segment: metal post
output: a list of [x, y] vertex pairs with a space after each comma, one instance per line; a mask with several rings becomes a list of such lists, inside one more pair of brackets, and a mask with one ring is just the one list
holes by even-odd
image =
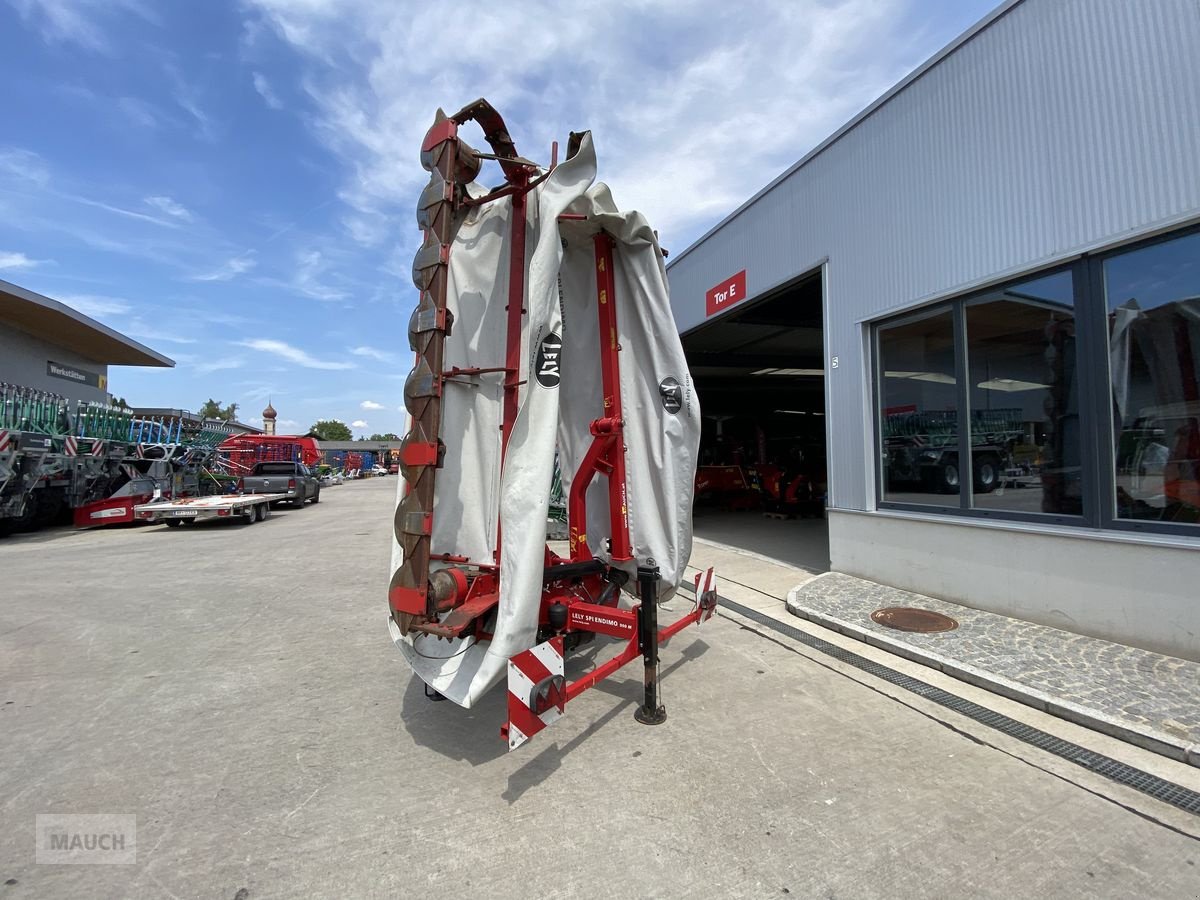
[[660, 574], [657, 565], [638, 565], [637, 572], [641, 602], [639, 613], [639, 645], [644, 661], [644, 704], [635, 711], [635, 719], [640, 723], [654, 725], [660, 724], [666, 720], [667, 714], [664, 706], [660, 705], [658, 693], [658, 632], [657, 609], [657, 584]]

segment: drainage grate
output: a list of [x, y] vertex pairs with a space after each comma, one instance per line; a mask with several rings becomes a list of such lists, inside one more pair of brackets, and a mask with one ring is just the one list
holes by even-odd
[[719, 605], [849, 665], [1003, 733], [1194, 815], [1200, 815], [1200, 794], [1182, 786], [1050, 734], [878, 663], [721, 596]]
[[930, 633], [950, 631], [958, 628], [958, 621], [947, 615], [928, 610], [910, 607], [888, 607], [875, 610], [870, 617], [876, 623], [899, 631], [918, 633]]

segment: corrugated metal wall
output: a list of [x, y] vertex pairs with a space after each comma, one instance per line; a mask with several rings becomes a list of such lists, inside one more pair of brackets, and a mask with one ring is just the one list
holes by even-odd
[[107, 398], [107, 390], [49, 375], [46, 364], [51, 361], [102, 376], [107, 384], [108, 366], [86, 358], [69, 349], [49, 343], [5, 324], [0, 323], [0, 381], [46, 391], [77, 400], [104, 402]]
[[827, 258], [827, 354], [840, 357], [836, 371], [828, 368], [831, 498], [837, 508], [869, 509], [871, 442], [862, 319], [1029, 269], [1200, 214], [1200, 2], [1196, 0], [1025, 0], [1004, 13], [669, 266], [673, 308], [682, 332], [705, 321], [705, 290], [744, 268], [750, 297], [786, 282]]

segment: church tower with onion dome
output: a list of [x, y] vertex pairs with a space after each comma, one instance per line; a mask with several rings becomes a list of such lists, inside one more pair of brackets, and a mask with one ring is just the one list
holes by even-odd
[[267, 406], [262, 413], [264, 430], [267, 435], [275, 435], [276, 431], [276, 423], [277, 413], [269, 401]]

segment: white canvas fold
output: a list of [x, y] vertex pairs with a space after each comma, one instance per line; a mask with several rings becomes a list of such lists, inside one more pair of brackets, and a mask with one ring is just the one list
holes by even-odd
[[[590, 443], [589, 422], [603, 416], [593, 234], [602, 229], [613, 237], [620, 375], [624, 408], [629, 524], [636, 559], [625, 566], [632, 575], [638, 563], [654, 562], [662, 574], [661, 600], [678, 586], [691, 550], [691, 499], [700, 429], [699, 409], [670, 309], [665, 270], [655, 235], [640, 213], [619, 213], [606, 186], [595, 184], [596, 160], [590, 136], [586, 134], [577, 152], [528, 195], [527, 272], [519, 405], [502, 477], [500, 471], [503, 376], [482, 374], [444, 387], [441, 437], [448, 451], [436, 478], [432, 551], [490, 561], [498, 523], [502, 538], [500, 596], [488, 643], [476, 644], [473, 638], [450, 641], [412, 634], [402, 637], [393, 622], [391, 636], [417, 675], [451, 701], [467, 708], [505, 676], [508, 658], [534, 645], [541, 597], [547, 511], [556, 443], [560, 447], [565, 489]], [[450, 256], [448, 307], [454, 316], [453, 331], [446, 341], [446, 367], [502, 367], [505, 358], [511, 201], [507, 198], [472, 210], [455, 237]], [[595, 556], [607, 559], [610, 533], [606, 479], [598, 475], [589, 491], [587, 542]], [[537, 377], [540, 350], [560, 345], [557, 379]], [[587, 215], [587, 222], [557, 221], [564, 212]], [[392, 571], [402, 562], [402, 550], [393, 539]]]

